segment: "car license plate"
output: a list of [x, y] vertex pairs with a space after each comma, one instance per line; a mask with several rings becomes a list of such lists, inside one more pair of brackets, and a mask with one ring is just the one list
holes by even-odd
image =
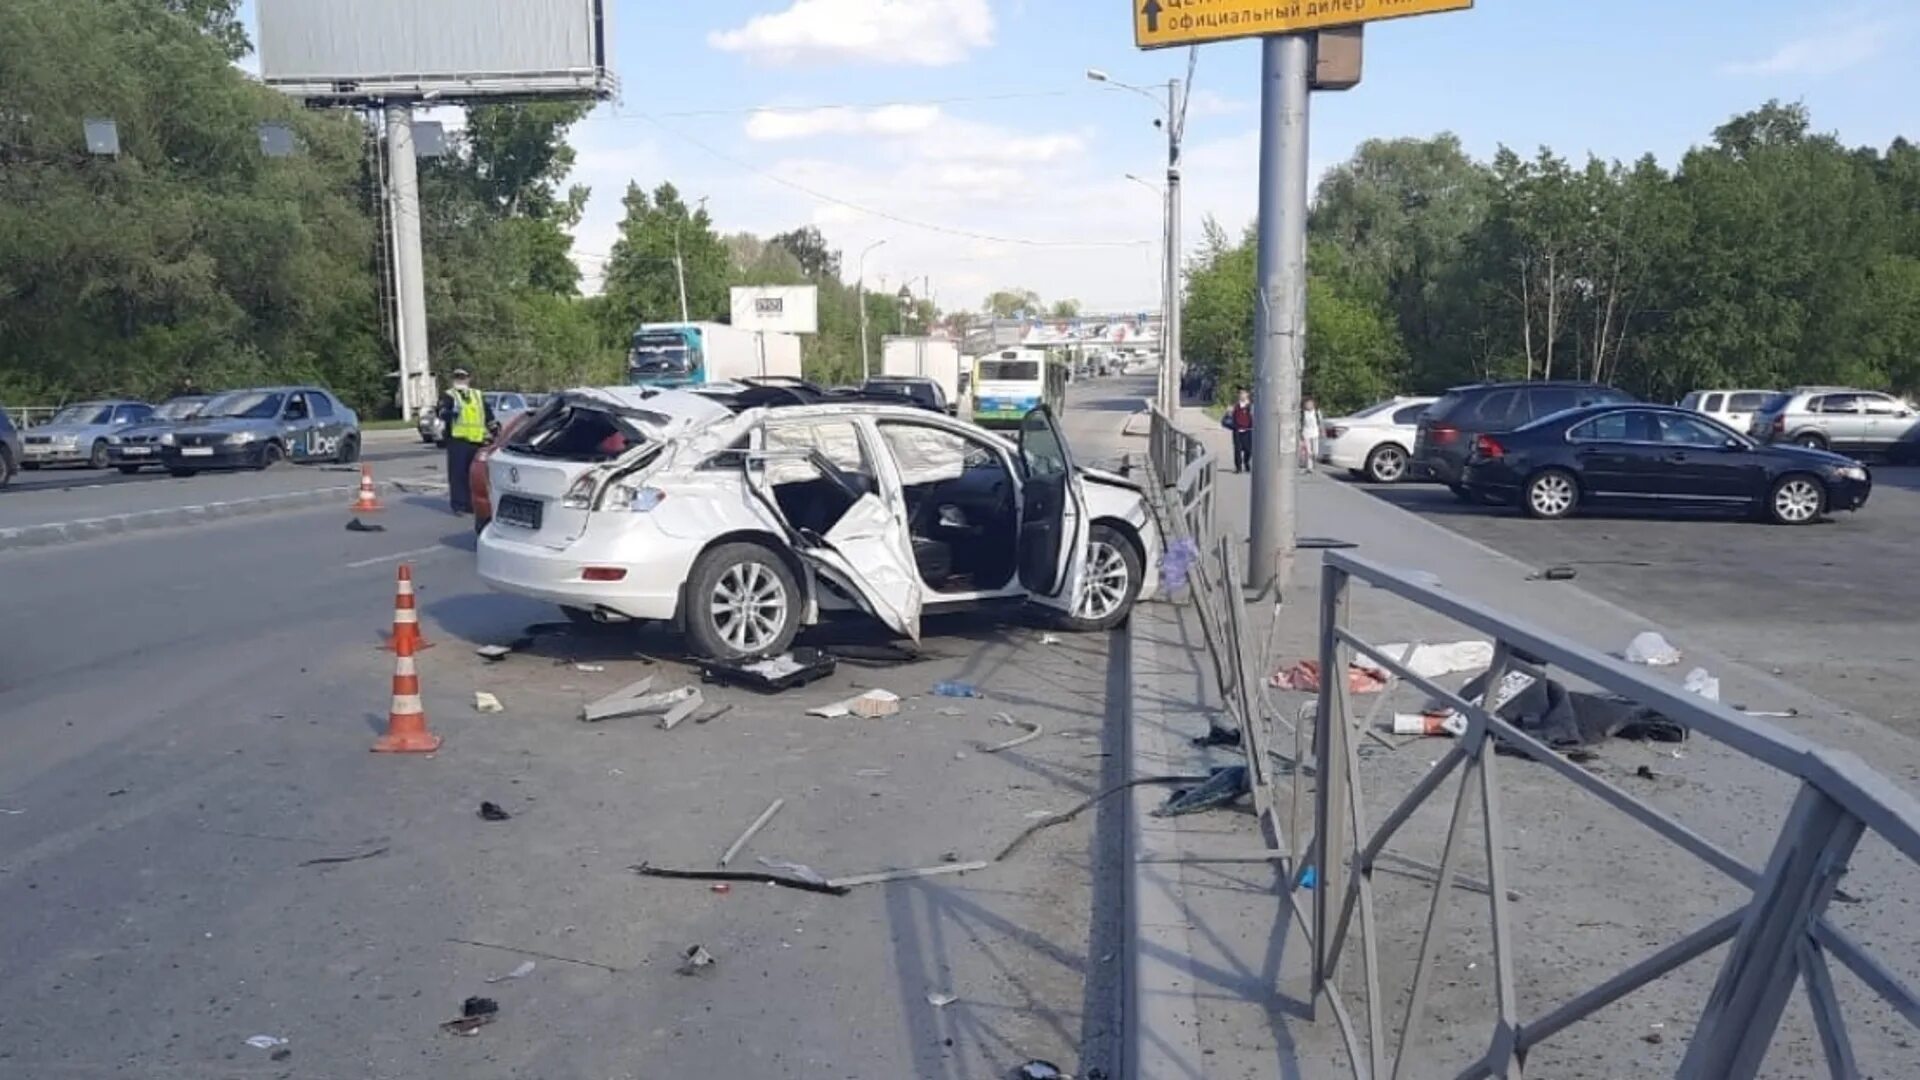
[[537, 531], [541, 526], [543, 503], [537, 500], [513, 495], [505, 495], [500, 499], [494, 515], [496, 520], [510, 525]]
[[182, 456], [195, 457], [211, 457], [213, 454], [213, 448], [209, 447], [182, 447], [181, 452]]
[[134, 446], [130, 447], [122, 447], [121, 454], [128, 456], [148, 456], [151, 452], [150, 448], [142, 446]]

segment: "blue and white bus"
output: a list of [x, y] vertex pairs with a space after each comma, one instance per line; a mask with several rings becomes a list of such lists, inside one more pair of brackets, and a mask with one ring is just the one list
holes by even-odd
[[1069, 373], [1064, 359], [1043, 346], [1023, 346], [996, 351], [976, 359], [971, 387], [973, 421], [984, 426], [1017, 425], [1030, 410], [1043, 403], [1058, 411], [1064, 399]]

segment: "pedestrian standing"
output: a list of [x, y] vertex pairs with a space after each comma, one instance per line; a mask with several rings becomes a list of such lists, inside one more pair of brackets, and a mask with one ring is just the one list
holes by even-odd
[[494, 423], [491, 409], [482, 393], [470, 385], [470, 373], [462, 367], [452, 371], [452, 387], [442, 395], [437, 407], [437, 413], [446, 434], [446, 457], [451, 508], [455, 514], [468, 514], [473, 512], [470, 483], [470, 472], [475, 455], [486, 442]]
[[1311, 396], [1307, 396], [1302, 401], [1301, 432], [1301, 448], [1304, 469], [1308, 472], [1315, 471], [1321, 439], [1321, 421], [1315, 401]]
[[1234, 472], [1239, 473], [1251, 469], [1253, 421], [1250, 392], [1242, 387], [1238, 392], [1236, 401], [1223, 417], [1223, 425], [1231, 432], [1234, 458]]

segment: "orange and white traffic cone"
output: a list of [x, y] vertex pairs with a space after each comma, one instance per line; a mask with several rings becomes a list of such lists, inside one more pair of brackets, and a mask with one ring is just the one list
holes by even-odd
[[357, 513], [379, 512], [384, 509], [377, 497], [370, 466], [362, 464], [357, 500], [350, 507], [350, 511]]
[[396, 638], [396, 657], [388, 731], [371, 747], [374, 752], [395, 753], [426, 753], [438, 750], [442, 739], [430, 732], [422, 703], [412, 639]]
[[387, 643], [381, 647], [387, 650], [398, 652], [404, 643], [409, 653], [433, 647], [432, 643], [426, 641], [420, 632], [410, 565], [403, 563], [398, 568], [396, 582], [396, 596], [392, 630]]

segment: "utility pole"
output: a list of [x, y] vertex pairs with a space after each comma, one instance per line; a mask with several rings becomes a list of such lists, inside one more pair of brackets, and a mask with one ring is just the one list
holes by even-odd
[[1182, 98], [1183, 83], [1177, 78], [1169, 81], [1167, 104], [1168, 161], [1166, 179], [1167, 202], [1166, 244], [1167, 308], [1163, 318], [1165, 383], [1161, 406], [1168, 418], [1176, 417], [1181, 401], [1181, 384], [1183, 360], [1182, 335], [1182, 300], [1180, 290], [1181, 214], [1181, 183], [1180, 158], [1185, 116], [1185, 104]]
[[424, 264], [416, 152], [414, 143], [412, 109], [406, 105], [388, 105], [386, 112], [397, 309], [399, 319], [400, 401], [403, 420], [412, 418], [431, 404], [425, 400], [424, 380], [430, 376], [428, 331], [424, 293]]
[[870, 252], [886, 243], [884, 238], [870, 244], [861, 251], [858, 263], [856, 292], [859, 309], [860, 345], [863, 384], [871, 378], [868, 332], [868, 315], [864, 289], [864, 265], [866, 257]]
[[1309, 80], [1313, 54], [1311, 35], [1293, 34], [1262, 37], [1261, 141], [1259, 175], [1255, 349], [1254, 434], [1248, 588], [1288, 587], [1295, 550], [1301, 377], [1306, 333], [1306, 227], [1308, 171]]
[[684, 260], [681, 250], [679, 230], [676, 226], [674, 235], [675, 249], [675, 255], [674, 262], [677, 276], [680, 317], [682, 323], [690, 322], [689, 309], [684, 268]]

